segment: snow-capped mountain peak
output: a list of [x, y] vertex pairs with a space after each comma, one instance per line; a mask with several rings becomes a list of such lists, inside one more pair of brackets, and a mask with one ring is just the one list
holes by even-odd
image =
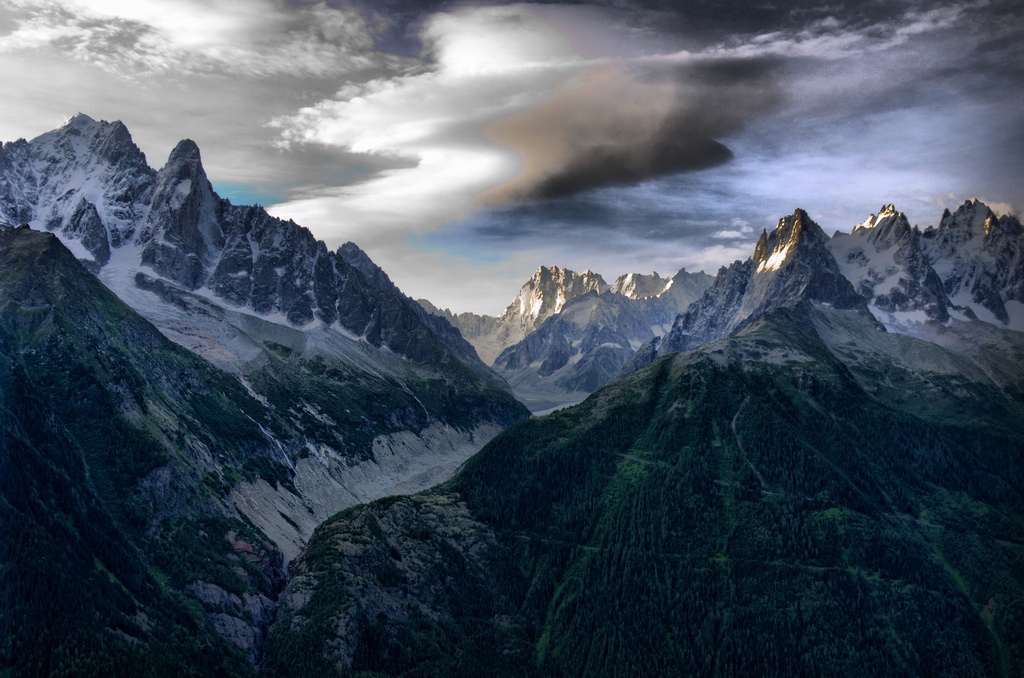
[[555, 266], [541, 266], [520, 290], [516, 297], [500, 317], [506, 320], [515, 320], [522, 324], [528, 331], [550, 316], [558, 313], [567, 302], [577, 297], [592, 291], [600, 293], [608, 289], [608, 286], [600, 275], [588, 270], [582, 273]]
[[331, 252], [307, 230], [290, 221], [273, 218], [258, 206], [233, 205], [216, 194], [205, 172], [198, 146], [190, 139], [178, 142], [160, 171], [151, 168], [122, 123], [98, 121], [80, 113], [59, 128], [31, 140], [0, 145], [0, 221], [51, 231], [107, 286], [142, 313], [162, 323], [169, 315], [168, 309], [198, 298], [217, 306], [301, 329], [336, 327], [344, 337], [356, 337], [376, 347], [383, 346], [415, 362], [427, 362], [448, 351], [475, 364], [472, 348], [460, 337], [419, 318], [419, 307], [381, 277], [365, 276], [339, 252]]
[[764, 229], [755, 248], [753, 263], [758, 273], [778, 270], [791, 260], [798, 249], [805, 244], [827, 243], [828, 237], [817, 224], [810, 219], [804, 210], [797, 208], [793, 214], [781, 219], [776, 227], [769, 233]]
[[850, 234], [838, 233], [833, 237], [828, 246], [844, 275], [861, 295], [869, 301], [869, 308], [878, 320], [893, 330], [899, 330], [908, 323], [919, 323], [926, 320], [946, 321], [949, 317], [947, 304], [941, 281], [932, 269], [921, 248], [920, 232], [910, 225], [904, 214], [890, 204], [854, 228]]
[[630, 273], [619, 276], [611, 286], [609, 291], [634, 299], [643, 299], [660, 296], [672, 283], [672, 279], [660, 276], [656, 271], [649, 275], [636, 273]]
[[873, 229], [882, 224], [889, 223], [896, 217], [903, 214], [897, 211], [893, 204], [891, 203], [881, 207], [877, 214], [871, 214], [862, 222], [854, 227], [853, 233], [857, 233], [863, 230], [868, 230]]
[[67, 120], [60, 128], [64, 128], [74, 126], [86, 126], [96, 124], [96, 121], [85, 113], [78, 112]]
[[805, 301], [823, 303], [835, 308], [864, 310], [864, 301], [843, 275], [827, 248], [829, 238], [815, 222], [800, 208], [792, 214], [782, 218], [771, 232], [763, 231], [751, 258], [722, 268], [711, 287], [681, 315], [677, 318], [671, 330], [657, 348], [659, 354], [683, 350], [727, 336], [741, 326], [778, 307], [793, 308]]
[[964, 202], [955, 212], [944, 211], [937, 227], [931, 227], [923, 232], [911, 226], [904, 215], [889, 206], [853, 229], [851, 234], [836, 234], [829, 247], [846, 276], [869, 302], [869, 308], [890, 330], [905, 331], [927, 320], [945, 322], [952, 316], [964, 319], [977, 318], [1000, 325], [1024, 330], [1024, 251], [1020, 221], [1011, 216], [998, 217], [988, 206], [976, 199]]
[[108, 262], [111, 250], [131, 239], [146, 213], [156, 175], [122, 123], [97, 121], [82, 113], [68, 120], [62, 127], [43, 134], [30, 141], [20, 140], [0, 147], [0, 181], [5, 186], [0, 198], [0, 216], [14, 223], [28, 223], [37, 229], [55, 231], [85, 264], [96, 271]]
[[922, 249], [941, 280], [946, 294], [953, 306], [968, 310], [980, 319], [1024, 330], [1024, 234], [1024, 230], [1016, 217], [1010, 215], [996, 216], [988, 206], [976, 199], [964, 202], [955, 212], [945, 210], [937, 227], [930, 227], [921, 234]]

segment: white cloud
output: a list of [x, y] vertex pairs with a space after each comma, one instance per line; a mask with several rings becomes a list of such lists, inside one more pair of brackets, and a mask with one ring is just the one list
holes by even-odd
[[990, 201], [980, 198], [981, 202], [985, 203], [996, 215], [1000, 216], [1007, 215], [1016, 217], [1020, 215], [1020, 213], [1016, 206], [1008, 202]]
[[15, 29], [0, 39], [0, 53], [39, 49], [55, 49], [126, 76], [230, 73], [263, 77], [285, 74], [320, 75], [348, 73], [386, 65], [397, 68], [403, 61], [375, 53], [370, 34], [360, 14], [352, 9], [332, 9], [323, 4], [293, 9], [273, 0], [130, 0], [7, 0]]
[[706, 51], [711, 55], [747, 58], [764, 56], [797, 57], [837, 60], [860, 54], [883, 51], [901, 46], [918, 36], [954, 26], [972, 11], [987, 5], [987, 0], [979, 0], [972, 3], [943, 7], [925, 11], [913, 10], [906, 12], [900, 21], [888, 26], [873, 24], [862, 26], [848, 26], [834, 17], [829, 17], [813, 22], [797, 31], [776, 31], [749, 37], [739, 37]]
[[746, 220], [738, 218], [733, 218], [730, 224], [731, 228], [719, 230], [712, 234], [711, 238], [728, 240], [749, 239], [753, 233], [753, 229]]
[[627, 57], [602, 55], [595, 46], [614, 47], [625, 39], [612, 20], [598, 28], [592, 8], [584, 11], [592, 30], [607, 34], [590, 42], [583, 57], [570, 29], [573, 16], [584, 10], [518, 5], [466, 9], [433, 15], [420, 34], [433, 60], [426, 69], [341, 87], [334, 96], [273, 121], [287, 149], [311, 144], [339, 147], [355, 153], [404, 158], [414, 166], [386, 171], [364, 182], [335, 190], [316, 188], [274, 207], [275, 215], [295, 217], [329, 239], [384, 238], [396, 233], [421, 232], [461, 218], [483, 205], [568, 193], [608, 183], [627, 183], [686, 164], [685, 170], [720, 162], [729, 153], [710, 139], [741, 126], [746, 118], [772, 108], [774, 93], [769, 79], [758, 72], [725, 77], [699, 70], [706, 62], [687, 53], [668, 55], [636, 52]]
[[421, 34], [435, 62], [430, 70], [343, 87], [334, 97], [275, 120], [284, 145], [319, 144], [343, 147], [353, 152], [408, 158], [414, 167], [386, 171], [371, 180], [339, 190], [319, 191], [274, 207], [274, 213], [317, 225], [321, 236], [337, 239], [390, 237], [394, 230], [425, 230], [469, 213], [476, 195], [511, 178], [521, 169], [517, 154], [487, 138], [483, 129], [491, 122], [544, 101], [587, 66], [561, 34], [521, 6], [468, 9], [432, 16]]

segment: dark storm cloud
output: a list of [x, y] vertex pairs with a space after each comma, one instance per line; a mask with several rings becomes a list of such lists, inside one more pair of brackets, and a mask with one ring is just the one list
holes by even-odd
[[678, 176], [655, 179], [637, 187], [623, 188], [609, 188], [549, 201], [499, 207], [479, 212], [462, 224], [453, 237], [465, 237], [465, 232], [472, 232], [475, 237], [493, 240], [519, 240], [554, 239], [565, 243], [578, 242], [598, 233], [600, 242], [614, 235], [654, 243], [678, 242], [687, 238], [704, 245], [715, 242], [714, 233], [727, 227], [734, 215], [722, 213], [721, 205], [730, 198], [729, 192], [699, 179]]
[[731, 160], [733, 153], [717, 139], [740, 130], [749, 120], [774, 110], [782, 100], [782, 90], [768, 60], [721, 59], [678, 64], [645, 63], [594, 69], [578, 85], [555, 94], [549, 101], [494, 123], [487, 129], [491, 137], [517, 151], [522, 158], [523, 170], [514, 180], [484, 195], [480, 202], [494, 204], [549, 200], [600, 187], [630, 185], [654, 177], [715, 167]]
[[[588, 139], [585, 147], [573, 149], [556, 170], [540, 178], [534, 184], [507, 194], [513, 201], [547, 200], [571, 195], [596, 187], [634, 184], [651, 177], [710, 168], [728, 161], [734, 156], [727, 147], [712, 139], [679, 139], [671, 125], [664, 125], [665, 135], [645, 139], [639, 144], [604, 143]], [[683, 136], [688, 131], [685, 125], [681, 128]]]

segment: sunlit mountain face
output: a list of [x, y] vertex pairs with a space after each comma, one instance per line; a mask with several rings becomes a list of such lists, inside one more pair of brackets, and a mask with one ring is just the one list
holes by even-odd
[[1024, 664], [1024, 233], [1018, 209], [1024, 204], [1024, 15], [1017, 2], [706, 3], [614, 2], [576, 3], [249, 2], [21, 0], [0, 5], [0, 537], [0, 676], [77, 675], [377, 676], [744, 675], [1021, 675]]

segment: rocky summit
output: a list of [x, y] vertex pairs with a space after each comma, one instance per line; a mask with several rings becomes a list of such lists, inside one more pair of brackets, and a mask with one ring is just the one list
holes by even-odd
[[513, 301], [499, 317], [481, 316], [470, 313], [455, 314], [437, 308], [424, 299], [419, 302], [427, 310], [450, 321], [475, 346], [477, 350], [511, 386], [516, 396], [536, 413], [579, 401], [614, 377], [641, 344], [668, 331], [674, 318], [710, 286], [712, 278], [703, 272], [692, 273], [682, 269], [669, 279], [656, 274], [623, 274], [609, 286], [600, 275], [589, 271], [580, 274], [568, 269], [542, 266], [522, 287]]
[[[174, 623], [190, 625], [193, 641], [210, 630], [256, 662], [284, 570], [320, 522], [344, 507], [389, 494], [419, 490], [450, 477], [454, 470], [502, 428], [529, 414], [458, 332], [408, 299], [354, 243], [332, 251], [296, 223], [273, 218], [258, 206], [236, 206], [216, 194], [203, 168], [199, 147], [188, 139], [178, 144], [161, 170], [151, 169], [124, 126], [77, 115], [57, 131], [0, 146], [0, 223], [25, 225], [4, 230], [3, 256], [5, 388], [7, 451], [29, 447], [42, 456], [39, 468], [71, 463], [71, 485], [90, 477], [95, 485], [80, 500], [107, 514], [111, 542], [90, 540], [84, 547], [116, 579], [134, 567], [142, 583], [127, 588], [139, 605], [113, 601], [104, 627], [127, 635], [125, 648], [138, 641], [180, 652]], [[169, 608], [177, 621], [152, 613], [167, 600], [142, 588], [167, 575], [178, 604]], [[4, 534], [19, 515], [50, 509], [18, 504], [5, 518]], [[70, 461], [50, 459], [55, 445], [65, 446]], [[115, 548], [137, 553], [133, 557], [101, 555]], [[225, 574], [254, 561], [250, 574]], [[11, 483], [43, 482], [13, 474]], [[10, 400], [11, 387], [32, 394]], [[64, 501], [62, 489], [42, 503]], [[197, 619], [184, 609], [191, 605], [203, 612]], [[149, 623], [170, 625], [156, 632]]]
[[664, 338], [657, 337], [639, 349], [624, 369], [625, 373], [650, 363], [656, 356], [688, 349], [729, 335], [771, 309], [815, 302], [869, 314], [891, 331], [918, 335], [938, 332], [950, 319], [979, 320], [994, 327], [1024, 329], [1024, 311], [1017, 282], [1024, 273], [1020, 252], [1024, 238], [1018, 219], [1008, 215], [998, 217], [977, 200], [964, 203], [955, 213], [943, 212], [939, 225], [922, 230], [909, 224], [904, 214], [889, 203], [847, 233], [838, 232], [830, 238], [801, 209], [781, 220], [771, 232], [762, 232], [751, 258], [722, 268], [706, 293], [680, 314]]
[[837, 308], [866, 308], [862, 298], [843, 275], [827, 247], [828, 235], [802, 210], [798, 209], [792, 215], [782, 218], [771, 232], [762, 231], [751, 258], [722, 269], [707, 292], [675, 320], [671, 330], [657, 348], [658, 355], [684, 350], [728, 336], [744, 323], [751, 321], [775, 307], [791, 307], [807, 299], [830, 304]]

